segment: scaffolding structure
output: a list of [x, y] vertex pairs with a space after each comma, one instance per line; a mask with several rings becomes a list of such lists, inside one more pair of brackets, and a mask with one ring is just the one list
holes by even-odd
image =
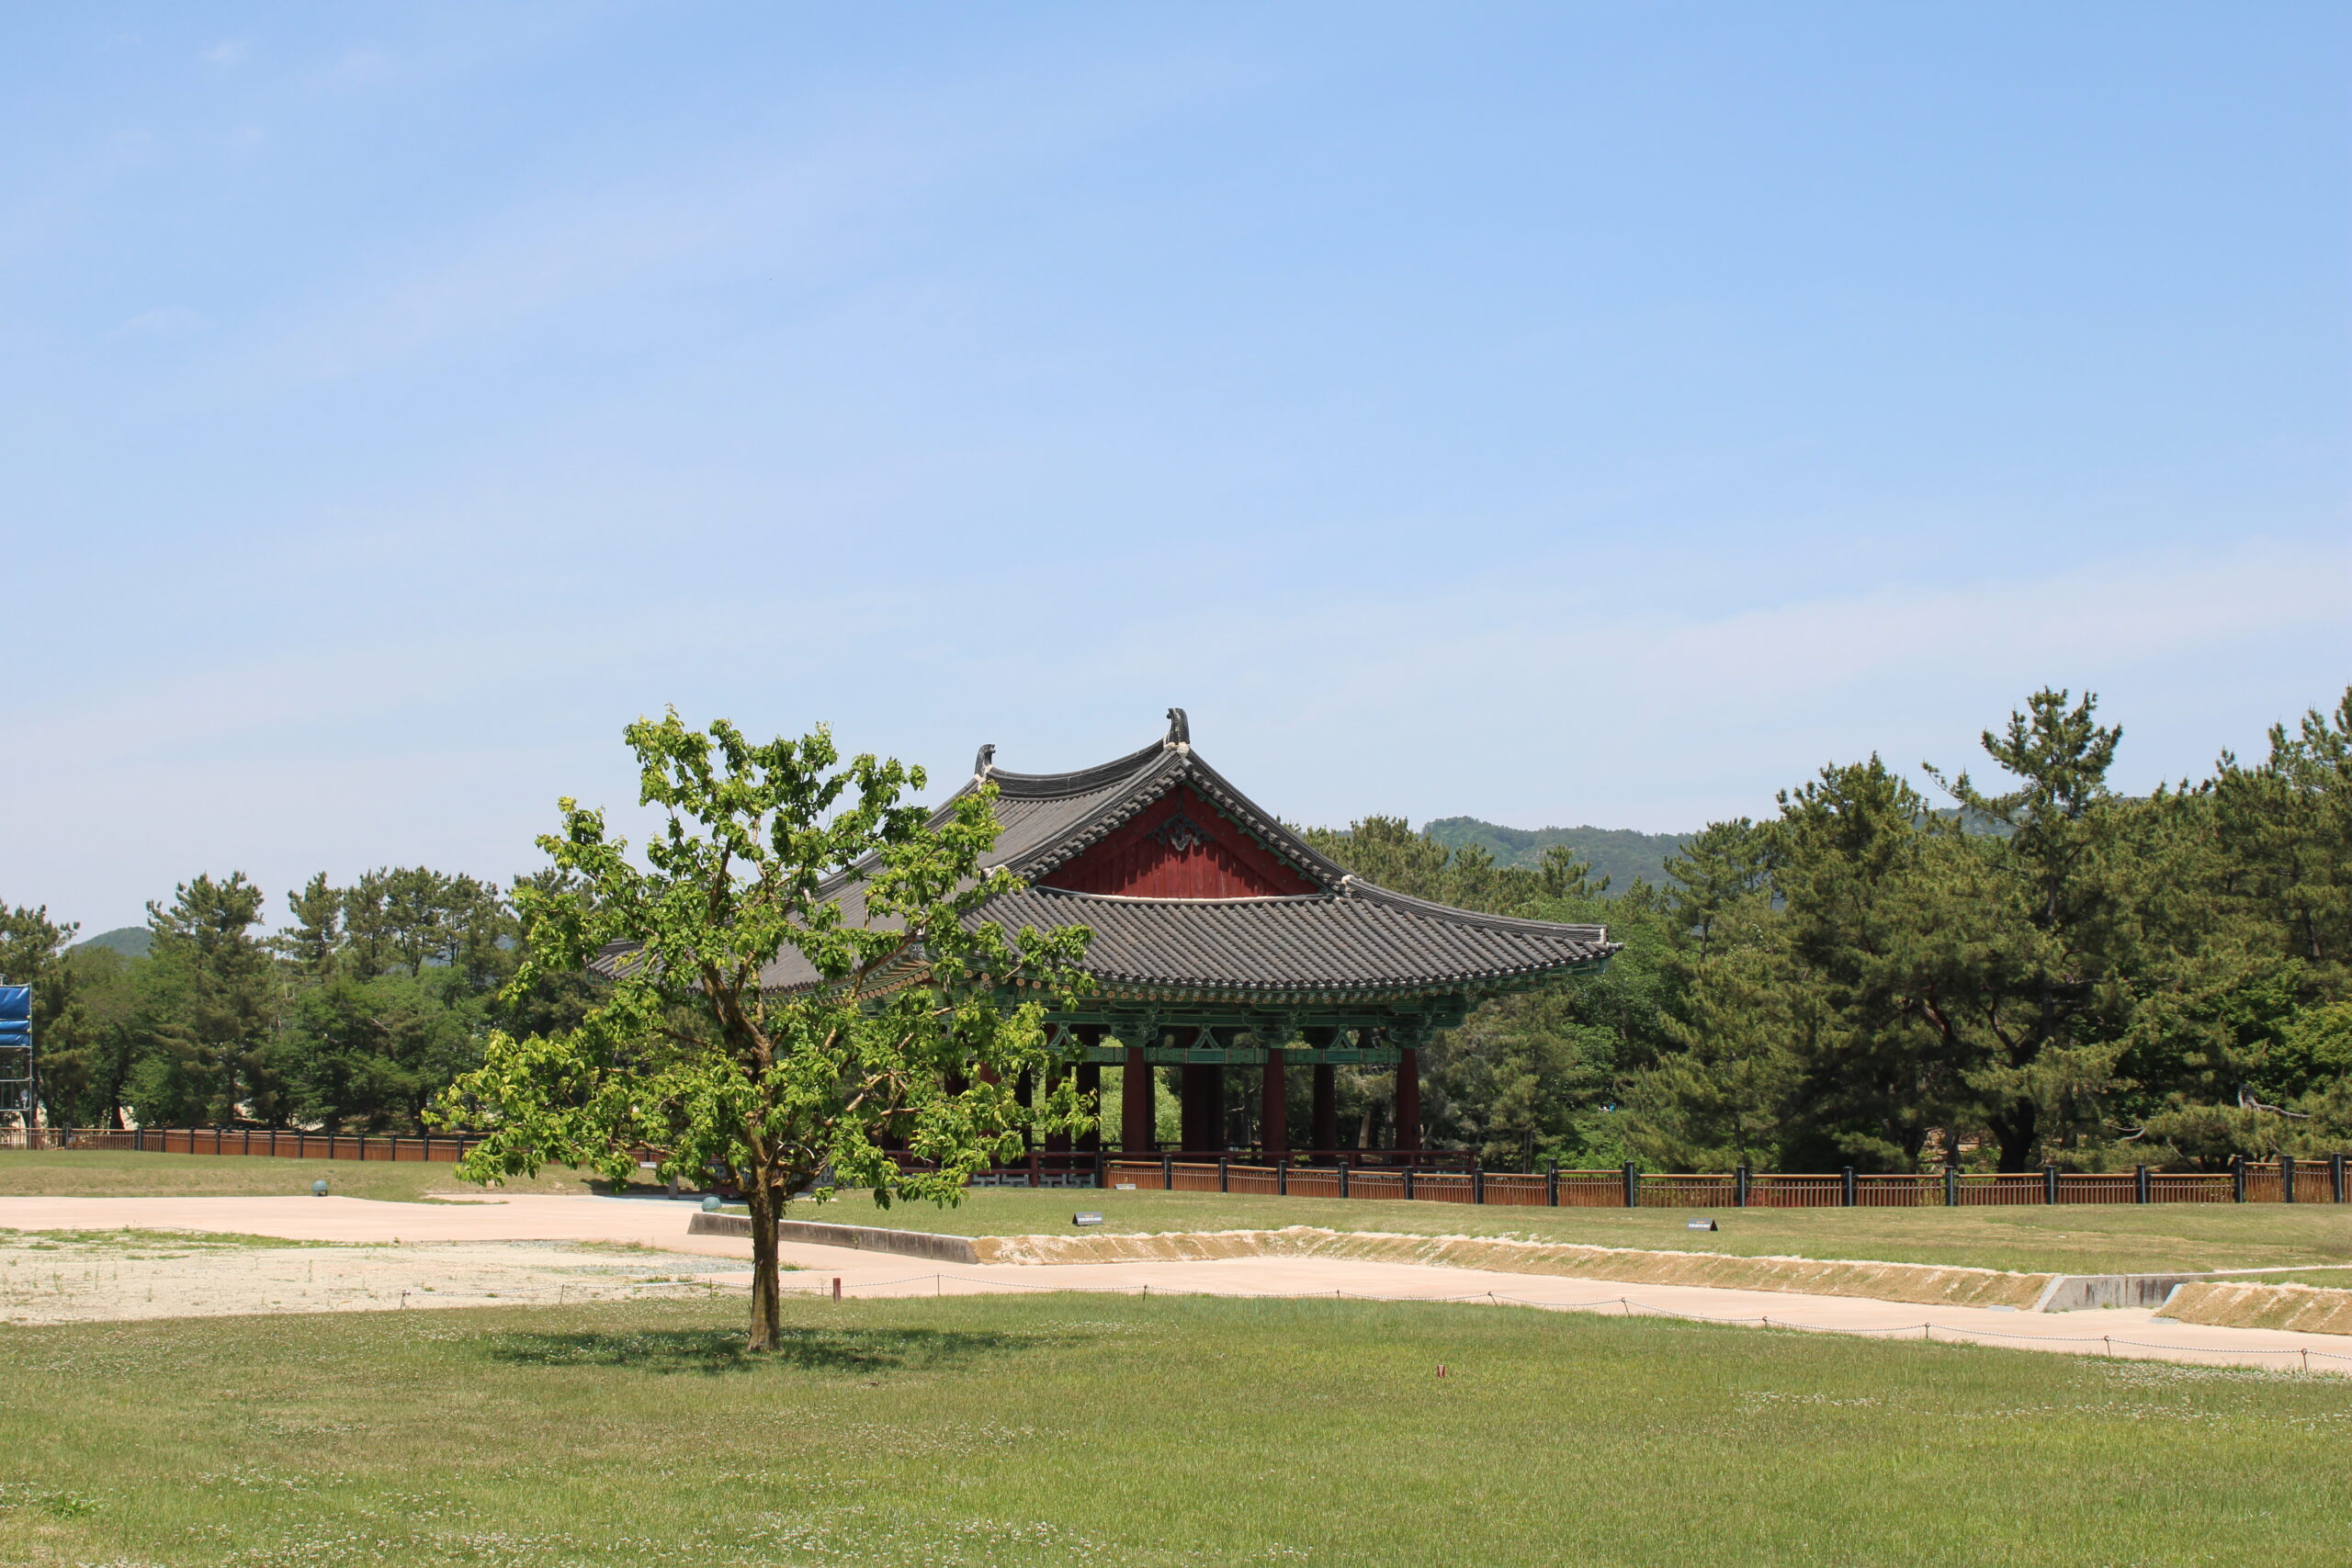
[[31, 986], [0, 983], [0, 1129], [14, 1129], [28, 1135], [39, 1121], [38, 1080], [31, 1018]]

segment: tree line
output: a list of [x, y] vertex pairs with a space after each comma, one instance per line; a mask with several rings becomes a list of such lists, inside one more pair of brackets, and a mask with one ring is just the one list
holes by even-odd
[[[2208, 777], [2128, 797], [2108, 784], [2121, 739], [2087, 697], [2041, 691], [1983, 740], [1989, 776], [1925, 768], [1916, 782], [1873, 757], [1831, 766], [1779, 796], [1777, 816], [1710, 823], [1668, 864], [1666, 880], [1612, 887], [1563, 847], [1534, 866], [1503, 866], [1481, 845], [1450, 846], [1390, 817], [1306, 833], [1316, 846], [1367, 879], [1417, 897], [1491, 912], [1603, 923], [1624, 947], [1605, 974], [1490, 1000], [1423, 1054], [1425, 1137], [1505, 1164], [1769, 1169], [2109, 1168], [2141, 1163], [2211, 1169], [2234, 1155], [2316, 1154], [2352, 1146], [2352, 689], [2335, 709], [2273, 728], [2263, 759], [2220, 758]], [[82, 946], [41, 909], [0, 908], [0, 974], [34, 982], [45, 1110], [52, 1123], [246, 1123], [375, 1132], [415, 1130], [436, 1094], [481, 1064], [486, 1038], [570, 1027], [594, 1000], [584, 977], [540, 976], [514, 990], [526, 893], [559, 890], [549, 873], [514, 887], [423, 868], [383, 868], [338, 887], [321, 874], [286, 897], [284, 923], [270, 927], [263, 891], [240, 874], [198, 876], [149, 908], [147, 957]], [[1340, 1090], [1352, 1141], [1380, 1142], [1391, 1098], [1385, 1073], [1348, 1068]]]
[[1316, 836], [1319, 847], [1369, 879], [1406, 892], [1497, 913], [1606, 922], [1625, 947], [1605, 976], [1490, 1002], [1428, 1054], [1423, 1105], [1432, 1140], [1479, 1146], [1491, 1160], [1600, 1166], [1631, 1158], [1655, 1169], [1916, 1170], [1952, 1162], [1970, 1169], [2214, 1168], [2235, 1155], [2317, 1154], [2352, 1147], [2352, 700], [2272, 729], [2264, 759], [2221, 756], [2210, 776], [2133, 797], [2109, 786], [2120, 731], [2097, 722], [2095, 698], [2043, 690], [1982, 740], [1991, 777], [1925, 768], [1915, 783], [1878, 758], [1834, 765], [1779, 796], [1777, 817], [1712, 823], [1668, 863], [1668, 880], [1603, 893], [1564, 854], [1539, 869], [1499, 866], [1476, 846], [1451, 850], [1388, 818]]
[[51, 920], [44, 908], [0, 908], [0, 973], [33, 981], [42, 1109], [51, 1124], [74, 1126], [231, 1124], [368, 1132], [419, 1131], [432, 1098], [481, 1060], [482, 1042], [492, 1026], [525, 1032], [562, 1024], [585, 1003], [586, 980], [546, 981], [509, 995], [521, 930], [509, 890], [474, 877], [414, 867], [377, 869], [341, 887], [321, 873], [287, 897], [285, 924], [270, 929], [265, 891], [241, 873], [198, 875], [148, 908], [146, 955], [71, 944], [76, 928]]

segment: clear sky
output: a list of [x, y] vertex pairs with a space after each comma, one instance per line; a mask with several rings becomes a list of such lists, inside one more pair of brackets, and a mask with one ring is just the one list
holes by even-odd
[[307, 873], [419, 863], [500, 877], [530, 867], [559, 795], [629, 805], [620, 726], [666, 705], [775, 734], [815, 723], [960, 780], [980, 741], [1022, 771], [1085, 765], [1148, 741], [1182, 704], [1204, 754], [1272, 809], [1314, 823], [1381, 812], [1671, 830], [1749, 813], [1831, 759], [1967, 763], [1977, 735], [2041, 683], [2095, 688], [2125, 731], [2123, 784], [2194, 773], [2352, 682], [2352, 9], [2340, 5], [104, 5], [0, 11], [0, 535], [7, 598], [0, 898], [107, 928], [198, 871], [243, 868], [279, 897]]

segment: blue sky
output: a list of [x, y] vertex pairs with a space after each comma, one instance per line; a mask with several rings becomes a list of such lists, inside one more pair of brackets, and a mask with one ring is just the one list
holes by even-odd
[[499, 876], [529, 867], [558, 795], [627, 806], [620, 725], [664, 705], [776, 733], [815, 723], [958, 778], [981, 740], [1014, 769], [1076, 767], [1143, 743], [1181, 703], [1207, 757], [1285, 816], [1333, 824], [1370, 812], [1669, 829], [1747, 812], [1833, 758], [1967, 763], [1977, 734], [2042, 682], [2096, 689], [2125, 733], [2125, 785], [2195, 772], [2351, 682], [2352, 12], [2339, 6], [14, 6], [0, 31], [0, 525], [11, 609], [0, 895], [105, 929], [197, 871], [243, 868], [277, 895], [307, 873], [419, 862]]

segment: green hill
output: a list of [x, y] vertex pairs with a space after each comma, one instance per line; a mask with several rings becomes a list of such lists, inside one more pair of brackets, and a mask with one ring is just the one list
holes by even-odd
[[1628, 829], [1608, 829], [1588, 827], [1523, 829], [1499, 826], [1464, 816], [1429, 821], [1424, 830], [1434, 840], [1452, 849], [1477, 843], [1491, 852], [1498, 864], [1538, 867], [1546, 849], [1558, 843], [1591, 863], [1593, 874], [1609, 875], [1612, 890], [1622, 890], [1638, 875], [1654, 884], [1667, 880], [1662, 863], [1691, 836], [1687, 834], [1648, 834]]
[[107, 948], [131, 957], [143, 957], [149, 954], [152, 933], [145, 925], [114, 929], [74, 944], [77, 948]]

